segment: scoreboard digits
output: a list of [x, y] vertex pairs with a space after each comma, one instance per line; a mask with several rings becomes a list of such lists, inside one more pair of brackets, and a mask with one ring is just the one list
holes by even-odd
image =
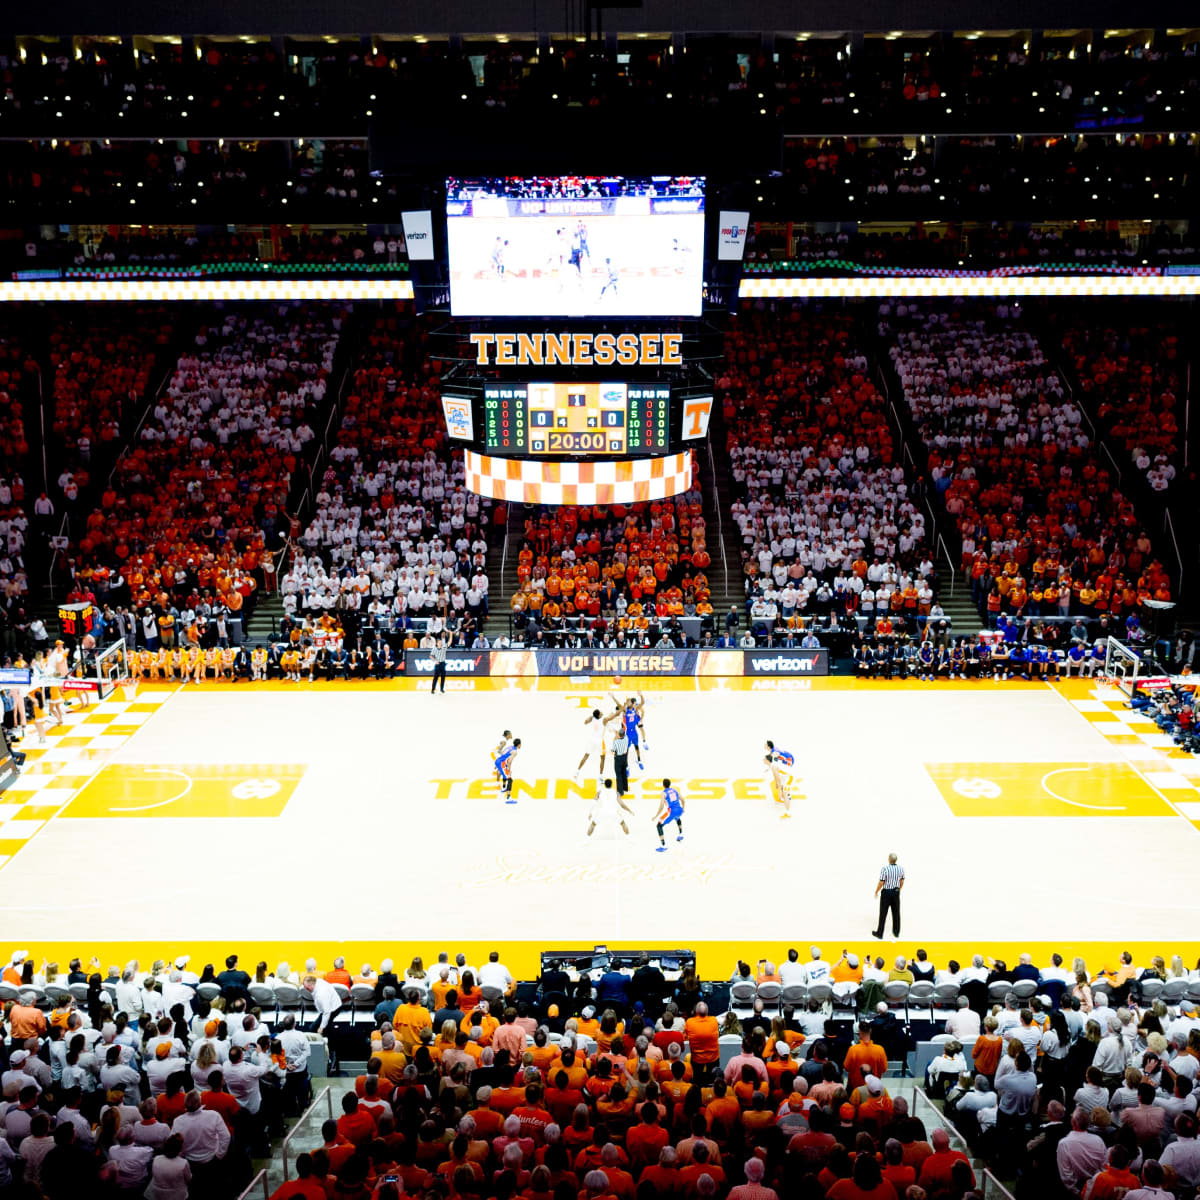
[[484, 432], [486, 452], [504, 455], [633, 455], [664, 452], [668, 449], [671, 389], [668, 384], [576, 383], [485, 384], [484, 393]]

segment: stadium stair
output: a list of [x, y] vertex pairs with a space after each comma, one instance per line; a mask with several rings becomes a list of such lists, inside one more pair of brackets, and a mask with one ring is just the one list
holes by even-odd
[[[708, 574], [713, 595], [711, 601], [717, 614], [726, 614], [732, 605], [745, 617], [745, 580], [742, 568], [742, 543], [739, 529], [731, 516], [732, 489], [727, 448], [728, 442], [723, 406], [715, 402], [710, 421], [710, 434], [707, 446], [695, 451], [701, 481], [709, 549], [713, 562]], [[717, 633], [723, 631], [723, 621], [717, 622]]]
[[[505, 536], [491, 538], [486, 561], [486, 571], [489, 582], [489, 614], [483, 625], [485, 635], [493, 644], [500, 635], [511, 636], [509, 601], [518, 588], [517, 557], [520, 547], [520, 532], [524, 526], [524, 505], [509, 505]], [[507, 557], [505, 553], [506, 540], [508, 544]]]
[[956, 636], [973, 636], [984, 626], [980, 614], [972, 599], [969, 587], [960, 573], [952, 580], [943, 558], [938, 564], [936, 570], [938, 599], [951, 623], [951, 629]]
[[259, 597], [252, 614], [246, 624], [246, 628], [244, 632], [245, 640], [251, 644], [266, 643], [277, 634], [283, 614], [283, 607], [280, 595], [277, 591], [269, 596]]
[[702, 493], [708, 550], [713, 563], [707, 572], [712, 593], [711, 602], [717, 617], [715, 633], [722, 632], [724, 615], [733, 606], [741, 616], [745, 616], [745, 594], [740, 535], [736, 524], [730, 515], [732, 499], [727, 456], [723, 450], [725, 438], [714, 435], [708, 447], [699, 449], [695, 455]]

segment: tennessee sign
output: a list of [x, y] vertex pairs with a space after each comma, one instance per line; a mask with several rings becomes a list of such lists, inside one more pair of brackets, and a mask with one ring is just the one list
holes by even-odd
[[682, 334], [624, 334], [596, 333], [532, 334], [478, 333], [468, 336], [477, 353], [476, 364], [508, 367], [525, 366], [673, 366], [682, 365]]

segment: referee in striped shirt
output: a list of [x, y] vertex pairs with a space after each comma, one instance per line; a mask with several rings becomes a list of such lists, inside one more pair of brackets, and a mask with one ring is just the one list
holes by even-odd
[[904, 869], [898, 865], [896, 853], [889, 853], [888, 863], [881, 869], [875, 892], [879, 899], [879, 914], [877, 927], [873, 934], [875, 938], [882, 939], [888, 911], [891, 911], [893, 941], [899, 937], [900, 929], [900, 895], [905, 879]]

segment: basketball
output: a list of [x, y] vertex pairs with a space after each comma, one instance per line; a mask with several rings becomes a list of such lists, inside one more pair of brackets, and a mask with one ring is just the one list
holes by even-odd
[[613, 682], [615, 686], [620, 686], [622, 682], [622, 677], [619, 675], [615, 675], [613, 678]]

